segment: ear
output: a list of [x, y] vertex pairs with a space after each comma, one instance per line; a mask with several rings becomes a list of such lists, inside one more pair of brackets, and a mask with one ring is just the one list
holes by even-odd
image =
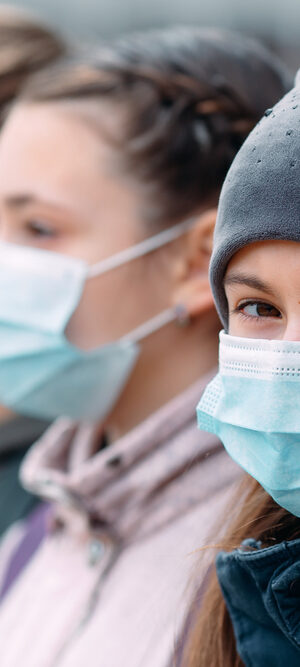
[[183, 307], [189, 317], [196, 317], [214, 308], [214, 302], [209, 283], [208, 271], [213, 242], [213, 235], [216, 218], [217, 210], [218, 209], [214, 208], [202, 214], [196, 219], [195, 224], [189, 233], [184, 254], [180, 262], [176, 278], [176, 282], [173, 294], [173, 301], [174, 305]]

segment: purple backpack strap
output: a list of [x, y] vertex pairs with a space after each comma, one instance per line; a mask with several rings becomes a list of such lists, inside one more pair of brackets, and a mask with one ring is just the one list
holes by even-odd
[[43, 540], [47, 532], [51, 510], [49, 505], [45, 503], [40, 503], [25, 520], [25, 527], [23, 535], [18, 545], [14, 551], [9, 562], [5, 573], [0, 592], [0, 602], [4, 597], [21, 572], [29, 562]]

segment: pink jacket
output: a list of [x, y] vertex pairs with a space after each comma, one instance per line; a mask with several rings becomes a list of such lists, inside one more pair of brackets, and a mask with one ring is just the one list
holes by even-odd
[[200, 555], [195, 550], [203, 545], [215, 518], [223, 509], [225, 496], [241, 473], [212, 435], [199, 432], [196, 426], [195, 407], [207, 381], [202, 380], [160, 410], [117, 442], [97, 453], [92, 454], [93, 432], [89, 425], [75, 426], [67, 420], [59, 420], [28, 453], [22, 472], [23, 481], [26, 486], [54, 502], [54, 517], [50, 532], [4, 600], [0, 613], [1, 667], [149, 667], [170, 667], [177, 638], [181, 633], [189, 599], [188, 584]]

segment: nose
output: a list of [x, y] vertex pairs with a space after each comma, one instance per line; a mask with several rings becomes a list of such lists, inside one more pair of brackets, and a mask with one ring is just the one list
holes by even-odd
[[284, 332], [284, 335], [282, 336], [282, 340], [291, 341], [296, 341], [294, 342], [300, 341], [300, 306], [298, 306], [299, 312], [289, 321], [288, 322]]

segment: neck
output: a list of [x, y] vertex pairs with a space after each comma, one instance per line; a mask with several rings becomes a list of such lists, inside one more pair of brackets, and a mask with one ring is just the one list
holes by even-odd
[[214, 369], [217, 364], [218, 354], [218, 332], [221, 327], [214, 311], [183, 329], [172, 323], [168, 325], [142, 342], [140, 355], [136, 366], [117, 404], [107, 420], [106, 427], [112, 439], [122, 436], [196, 381], [203, 375]]

